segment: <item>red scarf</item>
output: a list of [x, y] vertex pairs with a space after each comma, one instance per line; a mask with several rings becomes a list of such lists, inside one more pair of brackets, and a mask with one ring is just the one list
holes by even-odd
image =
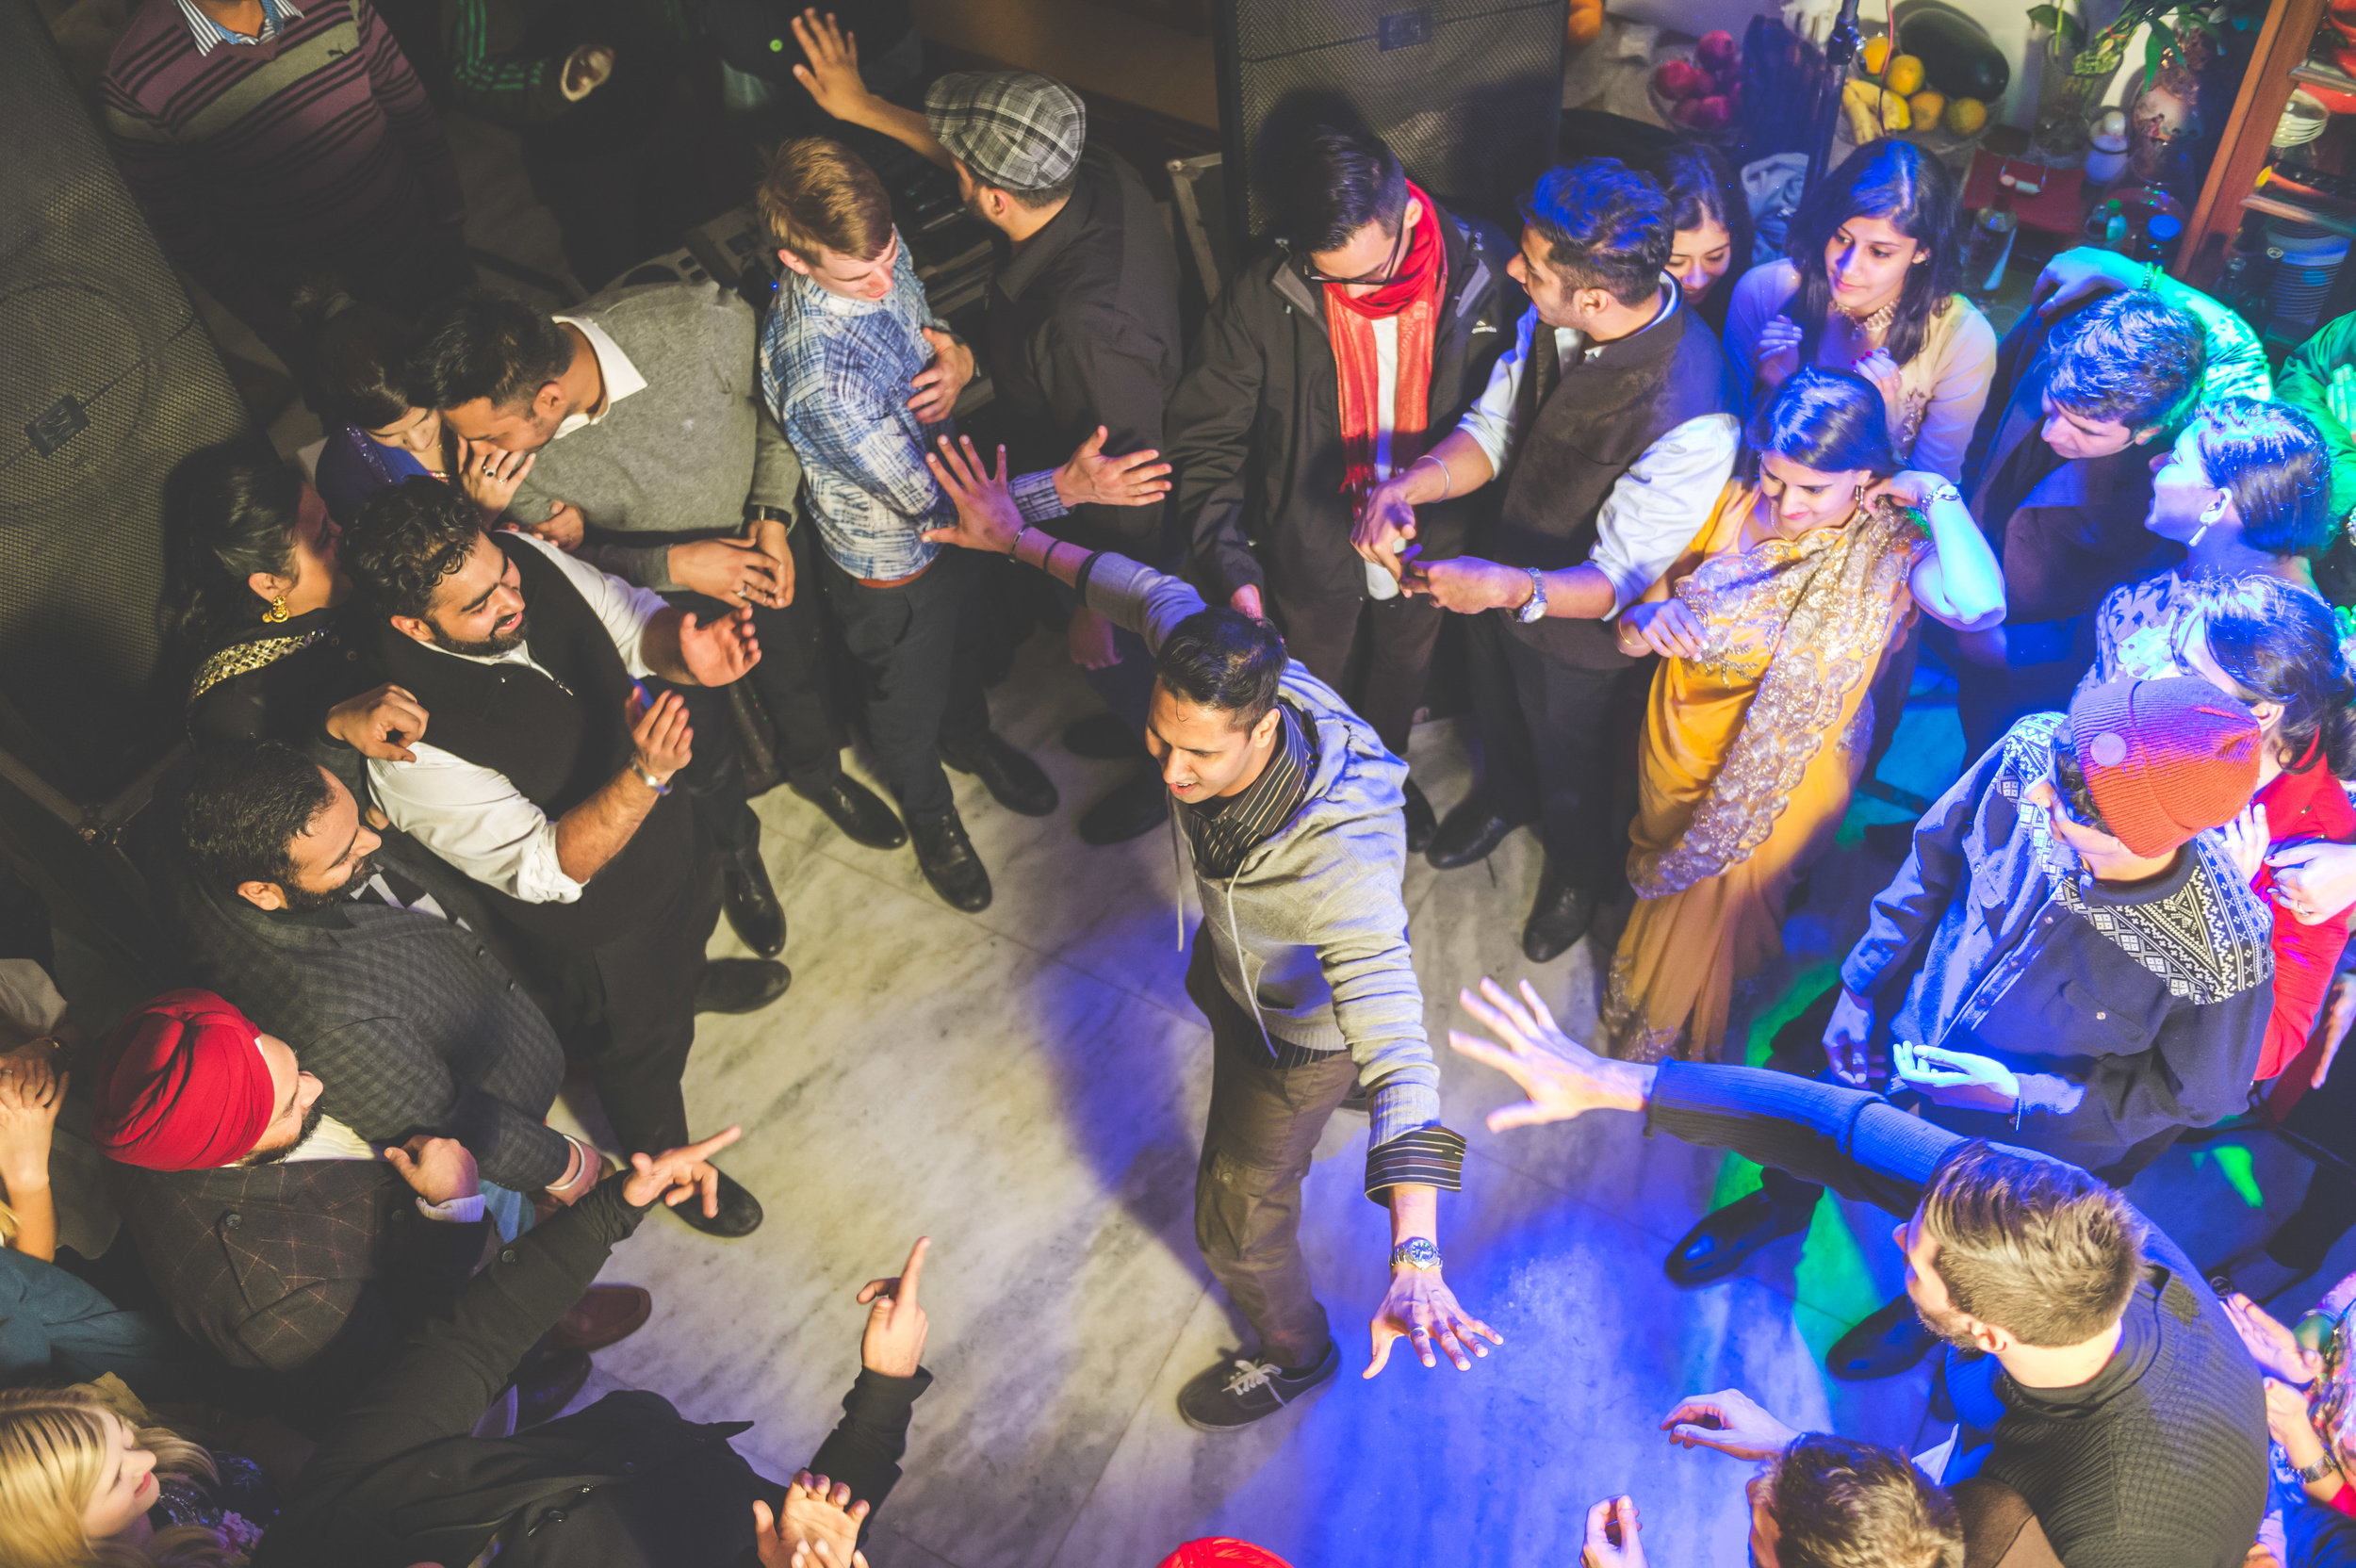
[[1412, 181], [1407, 188], [1410, 200], [1422, 204], [1422, 220], [1413, 227], [1396, 280], [1361, 297], [1352, 297], [1344, 285], [1326, 284], [1327, 319], [1337, 372], [1340, 428], [1345, 458], [1343, 489], [1362, 503], [1374, 485], [1380, 376], [1373, 323], [1378, 318], [1398, 318], [1398, 337], [1390, 456], [1395, 474], [1415, 462], [1424, 451], [1435, 323], [1446, 288], [1446, 254], [1440, 233], [1441, 212]]

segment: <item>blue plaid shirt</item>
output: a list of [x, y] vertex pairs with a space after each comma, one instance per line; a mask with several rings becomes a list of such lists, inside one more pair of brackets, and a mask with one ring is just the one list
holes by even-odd
[[[819, 538], [829, 557], [850, 576], [873, 581], [908, 578], [930, 564], [942, 547], [918, 537], [923, 531], [954, 525], [957, 511], [924, 463], [937, 436], [956, 434], [953, 420], [926, 425], [908, 407], [912, 380], [933, 357], [921, 329], [947, 330], [933, 318], [905, 243], [900, 244], [891, 293], [878, 302], [837, 296], [798, 273], [788, 270], [763, 323], [759, 371], [766, 405], [803, 464]], [[1016, 478], [1013, 494], [1024, 520], [1035, 522], [1064, 514], [1049, 470]]]
[[191, 32], [198, 54], [203, 57], [219, 44], [253, 45], [273, 40], [286, 22], [302, 17], [303, 11], [288, 0], [260, 0], [263, 16], [262, 27], [256, 36], [247, 37], [223, 28], [204, 12], [194, 0], [178, 0], [178, 6]]

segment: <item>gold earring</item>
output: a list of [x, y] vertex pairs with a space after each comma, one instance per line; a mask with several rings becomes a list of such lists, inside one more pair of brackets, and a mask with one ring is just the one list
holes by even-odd
[[264, 620], [274, 623], [283, 623], [290, 617], [284, 596], [280, 595], [272, 597], [270, 608], [265, 612]]

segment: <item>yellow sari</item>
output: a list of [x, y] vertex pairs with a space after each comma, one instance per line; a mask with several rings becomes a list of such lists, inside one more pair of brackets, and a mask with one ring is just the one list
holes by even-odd
[[1887, 498], [1843, 523], [1742, 547], [1740, 534], [1759, 498], [1756, 488], [1730, 482], [1708, 522], [1662, 580], [1702, 623], [1704, 646], [1697, 658], [1663, 660], [1653, 681], [1640, 761], [1640, 812], [1631, 832], [1630, 880], [1639, 900], [1610, 971], [1602, 1021], [1608, 1050], [1621, 1058], [1716, 1057], [1726, 1032], [1733, 985], [1778, 957], [1786, 897], [1798, 874], [1826, 849], [1851, 798], [1873, 727], [1871, 689], [1889, 649], [1902, 639], [1915, 613], [1907, 578], [1929, 542], [1913, 512]]

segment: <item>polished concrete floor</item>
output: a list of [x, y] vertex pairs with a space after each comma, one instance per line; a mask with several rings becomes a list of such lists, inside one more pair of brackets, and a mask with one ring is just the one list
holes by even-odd
[[[658, 1302], [647, 1329], [600, 1355], [589, 1398], [619, 1385], [658, 1390], [697, 1420], [756, 1422], [737, 1446], [779, 1478], [810, 1458], [857, 1370], [861, 1282], [895, 1270], [916, 1234], [935, 1238], [924, 1291], [937, 1385], [918, 1407], [905, 1480], [876, 1526], [876, 1568], [1148, 1568], [1182, 1540], [1219, 1533], [1255, 1540], [1306, 1568], [1575, 1562], [1587, 1504], [1619, 1491], [1637, 1495], [1656, 1562], [1742, 1562], [1744, 1465], [1668, 1447], [1657, 1422], [1683, 1394], [1739, 1385], [1796, 1424], [1909, 1447], [1925, 1442], [1926, 1375], [1842, 1386], [1822, 1373], [1823, 1348], [1898, 1286], [1888, 1217], [1827, 1200], [1808, 1236], [1770, 1250], [1731, 1281], [1681, 1293], [1660, 1271], [1664, 1249], [1712, 1203], [1756, 1179], [1739, 1161], [1645, 1137], [1627, 1115], [1493, 1136], [1481, 1118], [1515, 1095], [1499, 1078], [1441, 1050], [1447, 1119], [1471, 1140], [1464, 1191], [1440, 1208], [1449, 1281], [1507, 1343], [1466, 1375], [1395, 1359], [1378, 1380], [1358, 1380], [1388, 1243], [1383, 1215], [1359, 1195], [1365, 1120], [1336, 1117], [1308, 1184], [1303, 1241], [1345, 1352], [1346, 1375], [1297, 1409], [1240, 1434], [1210, 1438], [1182, 1425], [1172, 1396], [1186, 1378], [1241, 1348], [1238, 1329], [1193, 1250], [1189, 1195], [1209, 1080], [1206, 1028], [1182, 991], [1184, 897], [1165, 834], [1107, 850], [1081, 846], [1073, 819], [1121, 771], [1064, 754], [1055, 737], [1095, 699], [1044, 637], [992, 696], [999, 727], [1050, 769], [1065, 803], [1047, 820], [1013, 817], [959, 776], [958, 802], [998, 892], [981, 916], [953, 913], [924, 887], [910, 853], [859, 849], [786, 790], [761, 799], [767, 859], [792, 918], [793, 992], [761, 1016], [703, 1019], [686, 1086], [695, 1125], [746, 1130], [722, 1162], [767, 1203], [768, 1223], [749, 1239], [721, 1243], [657, 1216], [611, 1262], [608, 1278], [648, 1284]], [[1486, 864], [1443, 874], [1415, 861], [1405, 890], [1432, 1037], [1463, 1021], [1455, 991], [1481, 976], [1531, 976], [1575, 1035], [1592, 1025], [1610, 931], [1533, 972], [1518, 953], [1518, 928], [1539, 874], [1535, 842], [1518, 832]], [[2260, 1232], [2260, 1201], [2295, 1202], [2304, 1166], [2273, 1145], [2228, 1143], [2169, 1155], [2135, 1189], [2208, 1262]], [[1829, 972], [1891, 867], [1861, 849], [1857, 827], [1902, 812], [1862, 802], [1786, 932], [1791, 956], [1754, 988], [1736, 1034], [1747, 1050]], [[553, 235], [501, 134], [453, 117], [477, 245], [553, 271]], [[1921, 795], [1936, 794], [1960, 764], [1952, 710], [1926, 678], [1881, 776]], [[1473, 760], [1457, 725], [1419, 729], [1412, 760], [1443, 811], [1470, 786]], [[297, 405], [272, 430], [289, 452], [318, 433]], [[576, 1086], [558, 1119], [595, 1128], [597, 1109]]]

